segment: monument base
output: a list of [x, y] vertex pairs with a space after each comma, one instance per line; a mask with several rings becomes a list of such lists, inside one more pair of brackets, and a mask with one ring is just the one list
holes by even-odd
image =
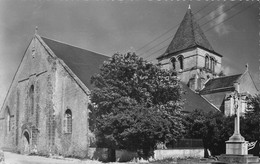
[[235, 155], [227, 154], [223, 154], [219, 156], [218, 157], [219, 161], [224, 163], [231, 164], [260, 164], [259, 159], [259, 157], [251, 155], [252, 154], [246, 155]]
[[226, 154], [237, 155], [248, 155], [248, 143], [247, 141], [243, 141], [237, 142], [227, 141], [226, 144]]

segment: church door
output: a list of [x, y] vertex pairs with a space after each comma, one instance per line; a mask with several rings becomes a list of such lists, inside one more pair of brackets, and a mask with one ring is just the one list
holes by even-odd
[[23, 134], [22, 142], [23, 144], [23, 154], [29, 154], [30, 152], [30, 137], [28, 132], [26, 130]]

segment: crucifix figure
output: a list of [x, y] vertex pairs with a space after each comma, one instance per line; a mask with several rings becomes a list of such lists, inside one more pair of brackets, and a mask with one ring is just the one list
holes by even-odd
[[233, 96], [234, 103], [232, 104], [234, 104], [235, 120], [235, 127], [234, 134], [238, 135], [239, 133], [240, 135], [240, 118], [239, 103], [240, 97], [238, 96], [240, 96], [237, 90], [235, 90]]

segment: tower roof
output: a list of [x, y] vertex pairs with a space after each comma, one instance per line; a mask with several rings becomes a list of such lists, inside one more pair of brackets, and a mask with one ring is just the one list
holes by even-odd
[[[189, 8], [186, 13], [174, 37], [164, 54], [163, 54], [156, 59], [159, 59], [168, 56], [168, 55], [172, 55], [180, 51], [181, 51], [194, 47], [200, 47], [214, 53], [216, 53], [213, 49], [203, 32], [199, 25], [196, 21], [194, 17], [190, 8]], [[216, 54], [220, 56], [222, 55]]]

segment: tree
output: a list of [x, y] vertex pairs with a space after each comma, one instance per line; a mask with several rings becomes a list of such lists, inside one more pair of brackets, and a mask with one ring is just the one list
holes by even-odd
[[260, 156], [260, 143], [259, 145], [260, 140], [259, 136], [260, 136], [260, 98], [260, 94], [259, 94], [249, 98], [248, 106], [249, 108], [248, 112], [246, 112], [245, 116], [241, 118], [241, 133], [246, 140], [250, 142], [258, 141], [258, 142], [257, 146], [249, 153], [256, 155], [256, 156]]
[[139, 153], [139, 157], [147, 158], [152, 155], [157, 143], [160, 142], [167, 142], [175, 140], [182, 135], [183, 129], [183, 125], [181, 119], [181, 115], [180, 111], [182, 107], [181, 98], [181, 90], [177, 76], [172, 76], [173, 72], [161, 69], [160, 67], [155, 65], [140, 58], [137, 55], [128, 53], [127, 55], [116, 54], [112, 56], [110, 60], [104, 63], [100, 70], [100, 73], [92, 77], [91, 82], [95, 86], [91, 93], [91, 99], [92, 103], [91, 112], [95, 117], [91, 116], [97, 140], [97, 146], [103, 147], [117, 148], [138, 151]]
[[[204, 149], [206, 150], [210, 150], [211, 154], [213, 155], [217, 155], [225, 153], [225, 141], [227, 141], [229, 137], [233, 134], [233, 119], [230, 117], [225, 117], [222, 113], [218, 112], [213, 112], [205, 113], [201, 111], [196, 110], [191, 113], [187, 115], [187, 119], [185, 120], [188, 120], [186, 137], [191, 138], [202, 139], [203, 141]], [[208, 157], [208, 154], [205, 154], [205, 157]]]
[[[226, 116], [219, 112], [213, 113], [212, 112], [208, 113], [204, 113], [196, 110], [186, 116], [187, 123], [186, 126], [186, 137], [195, 138], [199, 138], [203, 139], [204, 148], [209, 149], [212, 155], [219, 155], [225, 153], [225, 143], [232, 135], [234, 131], [234, 116]], [[246, 112], [244, 116], [240, 118], [240, 130], [241, 134], [245, 139], [247, 141], [252, 142], [257, 140], [260, 142], [259, 138], [260, 134], [260, 95], [256, 95], [256, 96], [249, 98], [248, 105], [250, 108], [250, 110]], [[251, 153], [255, 155], [259, 155], [259, 145]]]

